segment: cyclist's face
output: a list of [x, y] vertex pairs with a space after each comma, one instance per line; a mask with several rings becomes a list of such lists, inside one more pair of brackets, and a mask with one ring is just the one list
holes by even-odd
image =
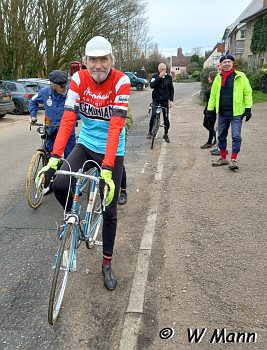
[[166, 66], [165, 65], [161, 65], [159, 68], [159, 73], [163, 72], [166, 73]]
[[54, 84], [54, 90], [59, 94], [65, 95], [67, 90], [67, 86], [65, 85], [61, 85], [63, 86], [56, 84]]
[[221, 66], [222, 70], [224, 70], [226, 72], [230, 71], [232, 69], [233, 65], [233, 61], [230, 59], [225, 59], [221, 62]]
[[86, 66], [94, 80], [99, 83], [103, 82], [106, 78], [109, 72], [112, 67], [112, 62], [110, 54], [105, 56], [97, 57], [88, 57], [87, 55], [86, 62]]

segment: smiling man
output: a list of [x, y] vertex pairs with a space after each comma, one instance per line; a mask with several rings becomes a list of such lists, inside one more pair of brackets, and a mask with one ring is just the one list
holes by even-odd
[[[252, 90], [249, 81], [244, 73], [234, 70], [233, 65], [235, 58], [230, 55], [220, 57], [221, 73], [216, 76], [213, 82], [211, 93], [207, 109], [207, 117], [212, 117], [214, 109], [219, 113], [218, 124], [218, 144], [220, 151], [220, 157], [218, 161], [212, 163], [213, 166], [220, 166], [229, 164], [229, 168], [232, 170], [238, 169], [237, 160], [237, 156], [240, 151], [242, 138], [241, 137], [241, 131], [243, 118], [246, 117], [245, 121], [247, 121], [251, 118], [252, 98]], [[227, 141], [228, 131], [231, 124], [232, 138], [232, 152], [230, 165], [226, 157]]]
[[[104, 180], [108, 184], [109, 190], [106, 202], [106, 207], [103, 213], [103, 257], [102, 270], [104, 277], [104, 285], [109, 290], [113, 290], [117, 284], [117, 280], [111, 268], [111, 261], [113, 253], [117, 222], [117, 203], [120, 186], [125, 149], [125, 120], [127, 112], [130, 90], [130, 82], [128, 77], [123, 73], [113, 68], [112, 48], [110, 42], [102, 36], [97, 36], [89, 40], [85, 49], [84, 62], [87, 68], [79, 71], [74, 74], [71, 81], [65, 105], [65, 109], [52, 153], [51, 162], [41, 170], [45, 175], [45, 187], [56, 168], [54, 164], [58, 163], [75, 122], [78, 110], [82, 120], [78, 143], [67, 159], [68, 165], [65, 161], [60, 169], [69, 170], [69, 163], [73, 172], [80, 170], [86, 160], [92, 160], [101, 165], [104, 176], [100, 181], [100, 187], [104, 188]], [[54, 192], [57, 199], [64, 208], [67, 201], [66, 212], [71, 210], [73, 198], [68, 195], [69, 177], [58, 175], [54, 182]], [[100, 193], [103, 199], [103, 192]]]

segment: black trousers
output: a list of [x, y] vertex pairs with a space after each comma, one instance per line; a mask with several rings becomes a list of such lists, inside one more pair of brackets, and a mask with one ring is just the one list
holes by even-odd
[[126, 177], [126, 172], [125, 165], [123, 165], [122, 177], [121, 184], [121, 189], [122, 189], [126, 190], [127, 186]]
[[208, 119], [206, 115], [204, 115], [203, 125], [209, 132], [208, 144], [212, 144], [213, 137], [217, 136], [216, 135], [215, 128], [214, 128], [216, 120], [216, 114], [215, 116], [211, 118], [210, 116]]
[[151, 117], [149, 125], [149, 132], [152, 132], [153, 124], [154, 123], [154, 119], [156, 116], [156, 110], [158, 105], [161, 104], [162, 107], [164, 107], [162, 110], [164, 122], [164, 127], [165, 133], [169, 133], [168, 132], [170, 125], [168, 114], [169, 114], [169, 101], [163, 100], [154, 100], [153, 98], [152, 103], [152, 110]]
[[[117, 222], [117, 203], [121, 182], [124, 157], [121, 156], [116, 158], [115, 163], [112, 173], [112, 178], [115, 185], [115, 191], [113, 200], [103, 213], [103, 254], [112, 255], [115, 241]], [[92, 151], [80, 144], [76, 144], [73, 150], [67, 158], [68, 163], [64, 161], [61, 170], [70, 170], [68, 164], [69, 163], [72, 171], [76, 172], [81, 168], [86, 160], [95, 160], [100, 166], [104, 158], [104, 154], [99, 154]], [[53, 187], [54, 193], [57, 199], [64, 209], [66, 204], [69, 186], [69, 176], [57, 175], [54, 182]], [[71, 210], [71, 208], [73, 199], [70, 193], [66, 208], [67, 212]]]

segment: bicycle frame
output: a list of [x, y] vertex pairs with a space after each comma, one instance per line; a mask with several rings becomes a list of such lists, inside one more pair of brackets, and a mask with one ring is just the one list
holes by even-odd
[[[82, 169], [79, 169], [78, 173], [82, 175], [80, 176], [76, 173], [71, 172], [69, 171], [59, 170], [54, 174], [72, 175], [77, 178], [75, 185], [75, 189], [73, 197], [73, 201], [71, 211], [71, 213], [67, 214], [64, 229], [61, 235], [62, 240], [68, 224], [75, 224], [74, 238], [74, 242], [77, 242], [77, 240], [88, 242], [92, 233], [101, 220], [102, 213], [92, 227], [90, 225], [90, 220], [92, 213], [93, 205], [95, 200], [96, 194], [95, 188], [97, 183], [99, 182], [99, 170], [94, 167], [90, 174], [94, 173], [94, 175], [87, 175], [82, 173]], [[85, 218], [84, 223], [84, 229], [81, 224], [83, 221], [81, 220], [80, 213], [78, 206], [78, 201], [82, 188], [84, 188], [89, 179], [92, 180]], [[69, 269], [71, 273], [75, 270], [73, 268], [75, 257], [76, 244], [74, 244], [71, 259], [70, 267]], [[56, 256], [55, 264], [53, 268], [56, 268], [60, 246]], [[95, 244], [102, 245], [102, 243], [96, 240]]]

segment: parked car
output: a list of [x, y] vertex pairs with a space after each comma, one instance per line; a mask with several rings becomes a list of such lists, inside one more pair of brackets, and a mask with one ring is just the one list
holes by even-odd
[[147, 79], [139, 78], [134, 74], [131, 72], [124, 72], [129, 78], [130, 79], [131, 87], [137, 87], [135, 88], [139, 91], [142, 91], [144, 87], [147, 87], [148, 85], [148, 81]]
[[31, 84], [31, 85], [35, 85], [36, 87], [35, 89], [37, 93], [41, 88], [43, 88], [51, 85], [49, 79], [37, 78], [19, 78], [21, 79], [17, 79], [17, 81], [28, 85]]
[[12, 96], [12, 92], [9, 90], [3, 85], [2, 84], [1, 80], [0, 82], [0, 118], [3, 118], [7, 113], [11, 113], [15, 108], [14, 101], [13, 103]]
[[15, 105], [15, 109], [13, 110], [12, 114], [17, 114], [15, 115], [23, 114], [23, 112], [28, 112], [29, 108], [29, 102], [32, 97], [36, 94], [36, 86], [28, 84], [26, 84], [16, 81], [11, 81], [3, 80], [2, 83], [6, 88], [12, 91], [12, 95], [13, 101]]

